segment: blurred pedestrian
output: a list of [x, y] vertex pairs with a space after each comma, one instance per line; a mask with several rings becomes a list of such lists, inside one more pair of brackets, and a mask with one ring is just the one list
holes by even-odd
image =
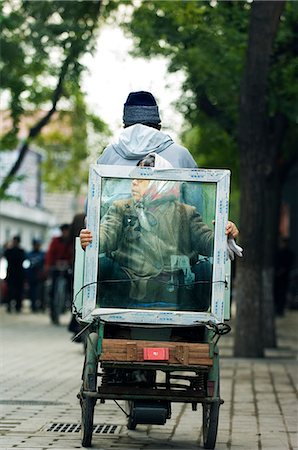
[[32, 244], [32, 249], [27, 255], [27, 259], [30, 264], [26, 271], [26, 278], [28, 283], [29, 289], [29, 298], [31, 302], [31, 306], [32, 312], [36, 312], [39, 310], [45, 310], [44, 299], [44, 283], [45, 275], [44, 270], [45, 252], [41, 250], [41, 241], [37, 239], [33, 239]]
[[15, 301], [16, 303], [15, 307], [17, 312], [21, 312], [22, 305], [24, 286], [25, 272], [23, 267], [23, 263], [25, 259], [25, 251], [20, 246], [21, 239], [19, 235], [13, 237], [11, 246], [4, 251], [4, 256], [7, 261], [7, 277], [6, 277], [8, 292], [8, 298], [7, 311], [10, 312], [12, 311], [12, 302]]
[[[49, 293], [50, 309], [51, 320], [55, 325], [59, 325], [59, 314], [65, 310], [65, 306], [70, 299], [71, 295], [71, 279], [70, 272], [72, 265], [73, 254], [72, 245], [69, 238], [69, 224], [64, 224], [60, 226], [61, 235], [52, 239], [45, 257], [45, 272], [47, 277], [51, 279], [51, 288]], [[63, 304], [57, 304], [55, 296], [59, 282], [62, 278], [65, 291], [63, 294]]]
[[85, 220], [86, 216], [85, 212], [80, 212], [82, 213], [77, 213], [73, 218], [72, 222], [69, 227], [69, 240], [72, 246], [72, 262], [74, 265], [75, 255], [75, 243], [76, 237], [80, 237], [79, 236], [81, 229], [85, 227]]

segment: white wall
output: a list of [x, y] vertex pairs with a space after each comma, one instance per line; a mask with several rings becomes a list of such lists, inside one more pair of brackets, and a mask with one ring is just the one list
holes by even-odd
[[31, 243], [33, 238], [37, 238], [43, 240], [43, 248], [46, 249], [50, 238], [49, 233], [50, 228], [55, 225], [55, 219], [51, 213], [45, 210], [36, 207], [32, 208], [18, 202], [10, 201], [2, 201], [0, 204], [0, 248], [15, 235], [20, 235], [21, 239], [21, 246], [26, 250], [31, 250]]

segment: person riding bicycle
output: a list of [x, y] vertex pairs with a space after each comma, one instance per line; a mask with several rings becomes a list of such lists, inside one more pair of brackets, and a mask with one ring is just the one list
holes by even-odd
[[[45, 272], [51, 279], [51, 288], [49, 293], [50, 301], [50, 309], [51, 319], [54, 324], [59, 324], [59, 315], [55, 307], [54, 302], [58, 279], [62, 276], [66, 278], [66, 288], [65, 297], [70, 297], [71, 291], [71, 274], [69, 273], [72, 265], [73, 253], [72, 243], [69, 238], [69, 224], [64, 224], [60, 226], [61, 235], [52, 239], [45, 257]], [[59, 306], [63, 309], [64, 304]]]

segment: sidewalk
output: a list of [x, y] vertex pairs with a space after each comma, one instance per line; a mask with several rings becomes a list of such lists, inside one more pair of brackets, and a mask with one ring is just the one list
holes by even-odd
[[[80, 407], [76, 395], [79, 390], [83, 356], [83, 345], [71, 343], [67, 325], [70, 317], [65, 315], [63, 325], [59, 327], [51, 325], [46, 315], [25, 312], [19, 315], [6, 313], [2, 305], [0, 309], [1, 333], [0, 426], [0, 449], [56, 450], [81, 448], [80, 435], [76, 427], [80, 422]], [[233, 335], [221, 339], [221, 395], [225, 402], [220, 411], [220, 421], [216, 449], [263, 450], [297, 450], [297, 335], [298, 311], [290, 311], [277, 322], [279, 349], [268, 351], [266, 359], [258, 360], [237, 359], [232, 357]], [[197, 412], [193, 412], [190, 405], [172, 404], [172, 418], [163, 426], [153, 426], [139, 425], [135, 431], [127, 431], [126, 418], [113, 401], [103, 404], [97, 403], [95, 410], [95, 424], [109, 425], [105, 428], [99, 427], [93, 437], [93, 448], [102, 450], [111, 449], [158, 449], [187, 450], [200, 448], [202, 415], [200, 405]], [[68, 428], [63, 424], [73, 424], [72, 429]], [[58, 424], [55, 429], [51, 424]]]

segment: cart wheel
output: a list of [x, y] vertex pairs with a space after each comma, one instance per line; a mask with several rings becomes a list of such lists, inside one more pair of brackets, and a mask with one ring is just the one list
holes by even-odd
[[[97, 372], [98, 360], [96, 348], [97, 348], [98, 337], [98, 333], [90, 333], [86, 339], [87, 343], [86, 348], [85, 359], [83, 371], [83, 390], [96, 392], [97, 382]], [[91, 445], [93, 429], [94, 409], [96, 403], [96, 399], [82, 395], [81, 398], [81, 438], [83, 447], [90, 447]]]
[[127, 425], [127, 429], [131, 430], [135, 430], [137, 425], [137, 424], [130, 416], [128, 419]]
[[219, 401], [218, 403], [208, 404], [203, 404], [203, 432], [204, 448], [209, 449], [214, 449], [216, 441], [218, 425], [219, 411]]
[[128, 409], [129, 413], [127, 425], [127, 429], [131, 430], [135, 430], [137, 425], [137, 424], [134, 418], [133, 417], [133, 409], [134, 403], [133, 401], [129, 401], [128, 404]]
[[[208, 404], [204, 403], [202, 404], [203, 412], [203, 436], [204, 448], [209, 449], [214, 449], [215, 447], [217, 435], [219, 415], [220, 400], [219, 402]], [[218, 373], [218, 383], [216, 391], [216, 396], [220, 396], [219, 381], [219, 370]]]
[[81, 402], [81, 436], [82, 446], [85, 447], [91, 447], [93, 429], [94, 409], [95, 403], [94, 399], [90, 398], [84, 398]]

